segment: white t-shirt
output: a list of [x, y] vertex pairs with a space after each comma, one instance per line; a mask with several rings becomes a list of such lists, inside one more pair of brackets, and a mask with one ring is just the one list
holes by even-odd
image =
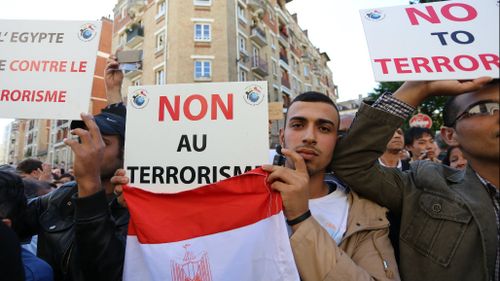
[[309, 200], [309, 207], [312, 215], [337, 243], [337, 246], [341, 241], [347, 228], [347, 221], [349, 209], [349, 204], [346, 191], [343, 188], [337, 187], [336, 190], [323, 197]]
[[[312, 215], [318, 222], [329, 234], [336, 242], [339, 245], [346, 231], [349, 208], [349, 204], [347, 196], [348, 188], [345, 187], [340, 183], [331, 175], [327, 175], [325, 182], [330, 185], [336, 186], [336, 190], [323, 197], [309, 200], [309, 207]], [[292, 232], [291, 229], [288, 225], [289, 236]]]

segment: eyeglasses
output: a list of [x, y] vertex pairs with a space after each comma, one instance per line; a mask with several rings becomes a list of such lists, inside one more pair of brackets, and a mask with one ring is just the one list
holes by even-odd
[[499, 102], [497, 101], [492, 101], [489, 100], [485, 101], [480, 101], [467, 107], [462, 113], [458, 115], [452, 124], [452, 128], [460, 119], [467, 118], [474, 116], [478, 116], [493, 115], [499, 112]]

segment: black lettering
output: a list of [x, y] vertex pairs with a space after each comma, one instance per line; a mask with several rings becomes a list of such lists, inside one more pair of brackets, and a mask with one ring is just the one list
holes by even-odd
[[198, 152], [204, 151], [206, 148], [207, 139], [207, 135], [205, 134], [203, 134], [202, 146], [200, 147], [198, 147], [197, 142], [197, 135], [195, 135], [193, 136], [193, 140], [194, 150]]
[[186, 148], [188, 152], [191, 152], [191, 149], [187, 135], [182, 135], [177, 149], [177, 152], [179, 152], [183, 149], [181, 148]]
[[151, 168], [152, 167], [140, 167], [140, 181], [138, 181], [142, 184], [146, 184], [150, 183], [150, 180], [145, 178], [150, 176], [149, 170], [150, 172]]
[[226, 171], [230, 170], [231, 167], [229, 166], [224, 166], [220, 168], [220, 173], [223, 177], [228, 178], [232, 176], [227, 172]]
[[[194, 182], [195, 180], [196, 171], [192, 167], [186, 166], [187, 167], [183, 167], [180, 172], [180, 178], [182, 183], [189, 184]], [[186, 171], [188, 171], [189, 170], [190, 174], [191, 172], [190, 178], [186, 178]]]
[[164, 184], [164, 180], [163, 176], [164, 172], [164, 168], [160, 166], [153, 166], [153, 170], [152, 174], [153, 178], [153, 184], [160, 183], [160, 184]]
[[205, 179], [205, 183], [207, 184], [211, 183], [209, 177], [210, 172], [210, 168], [205, 166], [199, 166], [198, 169], [198, 184], [202, 184], [202, 178]]
[[129, 166], [128, 165], [127, 170], [130, 171], [130, 183], [134, 183], [135, 181], [135, 171], [139, 169], [139, 167], [135, 166]]
[[[177, 167], [173, 166], [167, 166], [166, 169], [166, 183], [168, 184], [172, 183], [177, 184], [179, 183], [177, 177], [178, 171]], [[174, 180], [172, 181], [171, 182], [171, 177]]]

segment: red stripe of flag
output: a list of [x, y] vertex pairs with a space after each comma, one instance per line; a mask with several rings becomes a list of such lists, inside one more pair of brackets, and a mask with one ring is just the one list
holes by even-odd
[[268, 174], [259, 168], [244, 174], [192, 190], [174, 194], [160, 194], [148, 192], [137, 188], [124, 187], [124, 193], [131, 217], [129, 225], [129, 235], [136, 235], [141, 243], [152, 244], [174, 242], [235, 229], [249, 225], [279, 213], [282, 209], [282, 201], [279, 193], [272, 191], [266, 181]]

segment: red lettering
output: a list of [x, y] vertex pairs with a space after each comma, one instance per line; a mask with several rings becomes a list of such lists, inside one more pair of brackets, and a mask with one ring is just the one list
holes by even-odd
[[159, 101], [159, 121], [163, 121], [165, 120], [165, 116], [164, 112], [166, 107], [168, 112], [170, 116], [173, 121], [178, 121], [180, 113], [179, 109], [180, 103], [180, 96], [175, 96], [174, 99], [174, 109], [172, 106], [167, 96], [160, 96]]
[[484, 66], [486, 70], [492, 70], [491, 64], [492, 64], [498, 68], [500, 68], [500, 63], [499, 56], [495, 54], [480, 54], [479, 57]]
[[407, 67], [410, 65], [407, 63], [405, 63], [409, 60], [406, 58], [394, 58], [394, 62], [397, 74], [398, 73], [411, 73], [413, 72], [409, 69], [403, 69], [403, 67]]
[[[11, 99], [11, 101], [17, 101], [19, 100], [21, 96], [21, 92], [19, 90], [16, 90], [12, 91], [10, 95]], [[17, 96], [14, 95], [18, 94], [17, 95]]]
[[216, 95], [216, 94], [212, 95], [211, 112], [211, 120], [217, 120], [217, 105], [227, 120], [233, 120], [233, 95], [231, 92], [227, 97], [227, 104], [225, 107], [223, 101], [220, 95]]
[[79, 72], [86, 72], [87, 61], [81, 61], [80, 63]]
[[62, 102], [66, 102], [65, 97], [66, 99], [66, 91], [60, 91], [59, 94], [57, 102], [64, 103]]
[[50, 70], [48, 71], [53, 72], [57, 72], [58, 70], [58, 65], [59, 65], [58, 61], [51, 61], [50, 64]]
[[8, 90], [3, 89], [1, 94], [0, 101], [9, 101], [9, 95], [10, 91]]
[[[451, 3], [446, 5], [445, 5], [441, 8], [441, 12], [443, 16], [449, 20], [459, 22], [469, 21], [474, 19], [476, 18], [478, 14], [474, 7], [464, 3]], [[458, 17], [452, 14], [450, 9], [454, 7], [459, 7], [464, 9], [467, 13], [468, 14], [464, 17]]]
[[[201, 119], [205, 116], [207, 112], [208, 106], [206, 99], [201, 95], [196, 94], [188, 97], [184, 103], [184, 105], [183, 110], [185, 115], [188, 119], [193, 121], [197, 121]], [[193, 115], [191, 111], [191, 104], [195, 99], [199, 101], [201, 106], [200, 111], [197, 115]]]
[[384, 74], [388, 74], [388, 70], [387, 63], [391, 61], [391, 59], [385, 58], [383, 59], [374, 59], [374, 62], [382, 64], [381, 65], [383, 75]]
[[435, 11], [433, 6], [425, 6], [427, 13], [421, 11], [416, 8], [412, 7], [407, 8], [405, 9], [408, 16], [411, 24], [414, 25], [419, 25], [419, 21], [417, 19], [417, 15], [424, 19], [425, 20], [433, 24], [440, 23], [441, 23], [440, 19]]
[[433, 72], [432, 68], [428, 66], [429, 62], [430, 62], [429, 59], [428, 59], [424, 57], [412, 57], [411, 60], [414, 67], [416, 73], [422, 73], [421, 68], [425, 68], [425, 69], [428, 73], [432, 73]]
[[[464, 71], [474, 71], [478, 69], [479, 68], [479, 64], [477, 60], [474, 57], [466, 55], [461, 55], [456, 57], [455, 57], [453, 61], [455, 66], [461, 70]], [[465, 59], [469, 61], [470, 63], [470, 67], [464, 66], [462, 63], [462, 59]]]
[[23, 92], [22, 96], [21, 101], [30, 101], [30, 97], [31, 91], [27, 90], [23, 90]]
[[434, 66], [435, 67], [437, 72], [443, 72], [442, 67], [445, 67], [448, 71], [452, 72], [456, 72], [455, 71], [450, 65], [450, 61], [451, 62], [449, 58], [444, 56], [433, 56], [432, 59]]
[[52, 94], [50, 90], [47, 90], [46, 93], [44, 102], [55, 102], [57, 99], [57, 91], [53, 91]]

